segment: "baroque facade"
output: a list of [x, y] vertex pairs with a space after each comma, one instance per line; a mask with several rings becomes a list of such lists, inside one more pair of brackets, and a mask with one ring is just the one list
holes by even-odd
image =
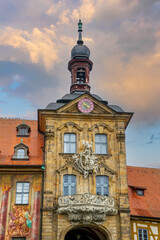
[[99, 96], [90, 93], [90, 74], [93, 64], [90, 59], [90, 50], [83, 44], [82, 35], [82, 24], [79, 20], [78, 27], [78, 40], [71, 52], [71, 59], [68, 64], [68, 69], [71, 73], [71, 81], [70, 92], [54, 103], [50, 103], [46, 108], [38, 110], [38, 121], [11, 119], [0, 119], [0, 228], [0, 240], [36, 240], [40, 239], [47, 240], [93, 240], [160, 240], [160, 174], [160, 170], [131, 167], [126, 167], [125, 131], [133, 113], [123, 111], [119, 106], [109, 104]]

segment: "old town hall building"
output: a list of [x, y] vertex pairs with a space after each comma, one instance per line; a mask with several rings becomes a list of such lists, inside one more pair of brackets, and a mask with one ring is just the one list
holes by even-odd
[[54, 103], [48, 104], [46, 108], [38, 110], [38, 120], [0, 119], [0, 240], [88, 240], [160, 240], [160, 169], [154, 169], [131, 167], [126, 167], [125, 132], [133, 113], [123, 111], [118, 105], [110, 105], [100, 97], [90, 92], [90, 74], [93, 64], [90, 58], [90, 50], [83, 44], [82, 33], [82, 23], [79, 19], [78, 28], [79, 34], [77, 44], [71, 51], [71, 59], [68, 64], [68, 69], [71, 73], [71, 81], [70, 92]]

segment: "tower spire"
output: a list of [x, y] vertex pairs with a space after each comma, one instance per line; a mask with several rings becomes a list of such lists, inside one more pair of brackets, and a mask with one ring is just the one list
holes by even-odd
[[72, 48], [71, 55], [71, 59], [68, 64], [68, 69], [71, 73], [71, 84], [70, 91], [71, 93], [78, 92], [90, 92], [89, 78], [89, 74], [92, 69], [92, 67], [93, 63], [91, 62], [89, 58], [90, 54], [90, 51], [88, 47], [84, 45], [83, 46], [82, 33], [82, 22], [80, 17], [78, 24], [78, 32], [79, 34], [77, 44]]
[[77, 43], [78, 45], [82, 45], [83, 44], [82, 35], [82, 30], [83, 32], [82, 27], [82, 23], [81, 19], [79, 19], [78, 26], [79, 37]]

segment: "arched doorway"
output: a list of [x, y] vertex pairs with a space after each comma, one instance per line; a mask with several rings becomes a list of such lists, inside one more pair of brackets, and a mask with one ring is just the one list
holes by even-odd
[[65, 236], [64, 240], [108, 240], [111, 238], [108, 238], [106, 233], [97, 227], [95, 226], [78, 226], [80, 227], [71, 228], [73, 229], [69, 230]]

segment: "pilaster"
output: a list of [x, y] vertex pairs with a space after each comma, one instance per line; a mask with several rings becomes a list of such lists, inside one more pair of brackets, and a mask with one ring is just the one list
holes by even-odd
[[119, 167], [119, 180], [120, 184], [119, 195], [119, 203], [120, 221], [120, 234], [121, 240], [129, 240], [131, 239], [130, 224], [130, 216], [129, 201], [128, 192], [127, 175], [126, 160], [125, 141], [125, 134], [123, 130], [121, 129], [123, 131], [119, 131], [116, 136], [117, 136], [118, 149]]
[[46, 123], [45, 140], [45, 165], [44, 184], [43, 204], [43, 210], [42, 208], [43, 213], [42, 222], [42, 240], [46, 240], [47, 239], [49, 240], [56, 239], [56, 235], [54, 235], [53, 228], [53, 205], [54, 199], [55, 179], [53, 171], [53, 166], [55, 159], [55, 148], [54, 144], [55, 132], [54, 125], [52, 121], [53, 120], [46, 119]]

